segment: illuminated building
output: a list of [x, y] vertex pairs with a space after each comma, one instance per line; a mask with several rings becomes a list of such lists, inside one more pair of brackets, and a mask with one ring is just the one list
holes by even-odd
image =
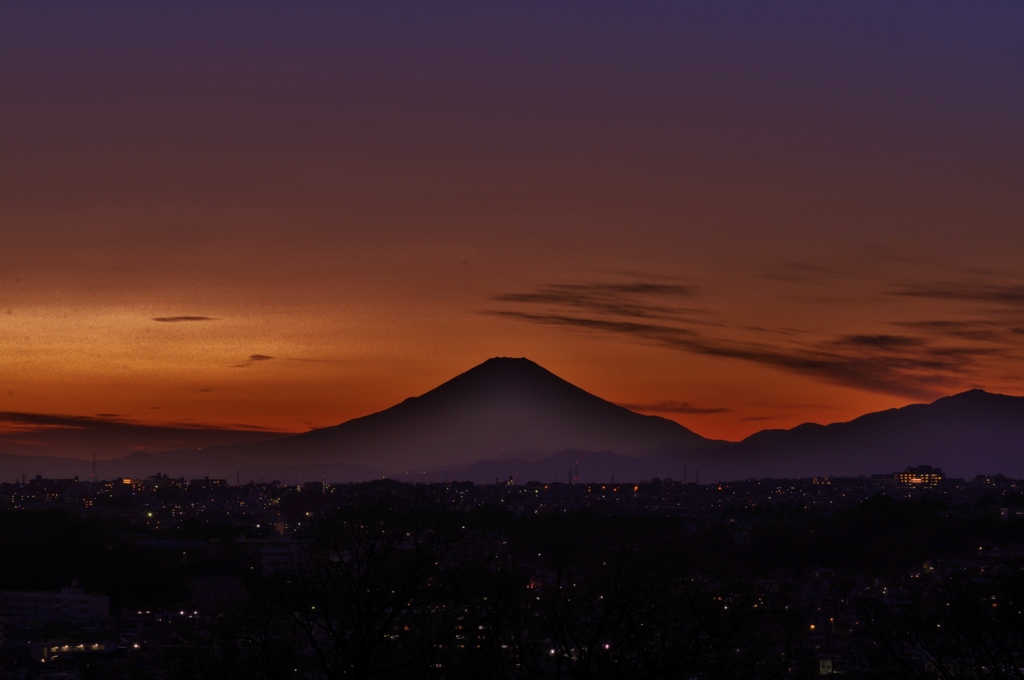
[[941, 469], [925, 465], [906, 468], [904, 472], [896, 473], [894, 476], [899, 486], [908, 487], [935, 487], [944, 479], [944, 475]]

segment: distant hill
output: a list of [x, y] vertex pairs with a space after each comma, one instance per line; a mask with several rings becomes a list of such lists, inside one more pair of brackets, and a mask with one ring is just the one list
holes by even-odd
[[805, 424], [789, 430], [768, 430], [757, 433], [712, 455], [699, 456], [708, 472], [724, 478], [747, 477], [801, 477], [821, 475], [851, 475], [893, 472], [911, 465], [927, 464], [940, 467], [950, 476], [963, 477], [1000, 473], [1024, 479], [1024, 398], [973, 390], [925, 404], [918, 404], [864, 415], [852, 421], [827, 425]]
[[[805, 424], [789, 430], [766, 430], [734, 443], [705, 439], [671, 420], [639, 414], [604, 400], [565, 381], [527, 359], [493, 358], [428, 392], [380, 412], [334, 426], [269, 441], [155, 453], [137, 453], [122, 459], [99, 461], [99, 477], [150, 475], [158, 471], [174, 476], [255, 479], [358, 481], [387, 476], [408, 481], [458, 479], [488, 482], [513, 476], [522, 481], [563, 481], [578, 462], [582, 481], [635, 481], [657, 477], [708, 481], [768, 477], [845, 476], [893, 472], [911, 465], [927, 464], [943, 468], [948, 475], [960, 477], [999, 473], [1024, 478], [1024, 398], [975, 390], [923, 404], [869, 414], [849, 422], [827, 425]], [[51, 476], [88, 476], [89, 464], [83, 460], [0, 455], [0, 481], [38, 472]]]

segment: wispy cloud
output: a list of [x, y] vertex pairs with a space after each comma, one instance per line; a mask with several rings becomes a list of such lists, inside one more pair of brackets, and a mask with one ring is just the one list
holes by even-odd
[[86, 428], [101, 425], [106, 426], [127, 425], [128, 423], [111, 414], [92, 416], [82, 416], [51, 414], [45, 414], [21, 412], [0, 412], [0, 422], [15, 425], [24, 425], [36, 427]]
[[901, 285], [894, 288], [890, 294], [897, 296], [922, 298], [938, 300], [989, 303], [1017, 307], [1024, 307], [1024, 284], [1017, 283], [981, 282], [960, 282], [945, 281], [934, 283]]
[[873, 335], [852, 335], [842, 336], [830, 341], [831, 346], [840, 347], [875, 350], [896, 351], [919, 348], [927, 343], [924, 339], [915, 337], [881, 334]]
[[272, 360], [276, 357], [260, 354], [254, 354], [249, 356], [245, 362], [230, 366], [233, 368], [244, 368], [252, 365], [256, 363]]
[[244, 368], [252, 365], [256, 363], [273, 360], [287, 362], [313, 363], [322, 364], [339, 364], [348, 363], [345, 360], [339, 359], [308, 357], [290, 357], [272, 356], [259, 354], [255, 354], [249, 356], [245, 362], [230, 366], [233, 368]]
[[932, 336], [943, 338], [963, 339], [981, 342], [1004, 342], [1012, 339], [1016, 335], [1024, 334], [1024, 329], [1006, 326], [998, 321], [979, 319], [972, 320], [926, 320], [894, 322], [893, 326], [908, 328]]
[[1024, 329], [1020, 324], [1021, 314], [1024, 309], [1024, 283], [1018, 278], [986, 270], [969, 270], [969, 280], [944, 280], [919, 283], [904, 283], [890, 287], [888, 295], [893, 298], [909, 298], [936, 303], [947, 318], [929, 318], [900, 321], [891, 324], [943, 341], [968, 341], [996, 347], [1019, 350]]
[[155, 317], [151, 319], [154, 321], [164, 323], [193, 322], [215, 321], [216, 319], [212, 317], [202, 316], [171, 316], [167, 317]]
[[2, 411], [0, 415], [0, 424], [17, 429], [31, 429], [35, 430], [52, 429], [110, 430], [174, 430], [219, 431], [227, 429], [237, 429], [251, 431], [274, 431], [268, 428], [253, 425], [233, 424], [226, 428], [222, 426], [180, 422], [174, 423], [152, 424], [141, 422], [116, 414], [103, 413], [92, 416]]
[[654, 286], [615, 283], [550, 284], [531, 291], [493, 296], [492, 301], [500, 304], [485, 313], [532, 323], [628, 337], [639, 341], [697, 354], [747, 361], [851, 387], [913, 398], [929, 398], [976, 375], [981, 362], [1004, 352], [1004, 348], [964, 343], [939, 342], [930, 334], [843, 334], [831, 338], [801, 334], [753, 333], [740, 327], [731, 327], [717, 319], [712, 325], [696, 322], [676, 305], [663, 303], [663, 296], [691, 297], [701, 289], [691, 286], [668, 290]]
[[83, 457], [95, 452], [103, 458], [118, 457], [140, 450], [156, 451], [193, 448], [268, 440], [288, 434], [271, 428], [246, 424], [216, 425], [192, 422], [149, 423], [111, 414], [91, 416], [44, 413], [14, 412], [0, 412], [0, 452], [28, 455], [38, 454]]
[[698, 286], [676, 283], [640, 281], [625, 283], [562, 283], [542, 285], [533, 291], [495, 295], [493, 299], [499, 302], [530, 305], [548, 305], [612, 315], [643, 319], [681, 320], [707, 314], [708, 309], [680, 304], [681, 300], [691, 301], [702, 292]]
[[662, 413], [691, 414], [712, 414], [729, 413], [731, 409], [719, 407], [699, 407], [689, 402], [667, 401], [635, 404], [633, 403], [619, 403], [618, 405], [634, 411]]

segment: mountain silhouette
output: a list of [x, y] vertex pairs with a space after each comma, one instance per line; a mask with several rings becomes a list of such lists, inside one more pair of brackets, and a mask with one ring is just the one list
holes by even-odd
[[368, 466], [386, 473], [434, 469], [441, 466], [464, 465], [505, 456], [536, 460], [567, 449], [590, 451], [612, 451], [627, 457], [654, 455], [665, 448], [684, 449], [709, 446], [715, 443], [666, 418], [639, 414], [590, 394], [525, 358], [492, 358], [418, 397], [410, 398], [388, 409], [335, 426], [265, 442], [227, 447], [210, 447], [195, 453], [177, 452], [178, 459], [201, 457], [209, 462], [224, 461], [230, 469], [270, 466], [306, 466], [329, 465]]
[[[620, 456], [612, 450], [564, 451], [541, 460], [491, 460], [436, 471], [424, 479], [468, 479], [484, 482], [515, 475], [522, 481], [532, 479], [545, 481], [565, 479], [566, 470], [579, 460], [584, 481], [638, 481], [655, 477], [696, 480], [698, 471], [704, 483], [752, 478], [801, 478], [824, 476], [890, 475], [907, 467], [925, 464], [942, 468], [948, 476], [969, 479], [979, 474], [1001, 474], [1024, 479], [1024, 398], [973, 390], [925, 404], [919, 404], [868, 414], [851, 421], [824, 425], [807, 423], [788, 430], [763, 430], [740, 442], [720, 443], [708, 448], [668, 449], [657, 455], [641, 458]], [[399, 479], [418, 479], [413, 472]]]
[[[639, 414], [590, 394], [526, 359], [493, 358], [423, 394], [379, 412], [334, 426], [268, 441], [154, 453], [136, 453], [121, 459], [101, 460], [97, 471], [100, 478], [149, 475], [158, 471], [175, 476], [297, 480], [357, 481], [389, 476], [410, 481], [458, 479], [486, 482], [510, 476], [546, 481], [563, 480], [578, 461], [583, 481], [638, 481], [655, 477], [696, 478], [697, 470], [705, 483], [717, 480], [889, 474], [915, 464], [942, 467], [949, 476], [965, 478], [998, 473], [1024, 479], [1024, 398], [973, 390], [935, 401], [869, 414], [848, 422], [823, 425], [808, 423], [789, 430], [763, 430], [738, 443], [705, 439], [672, 420]], [[89, 475], [86, 460], [0, 454], [0, 477], [12, 478], [26, 472], [54, 476]]]
[[1018, 478], [1024, 477], [1024, 398], [971, 390], [927, 404], [919, 404], [867, 414], [851, 421], [826, 425], [808, 423], [789, 430], [768, 430], [759, 432], [712, 455], [700, 456], [707, 469], [724, 478], [747, 477], [802, 477], [824, 475], [836, 476], [894, 472], [912, 465], [926, 464], [940, 467], [950, 476], [970, 478], [976, 475], [1001, 473]]

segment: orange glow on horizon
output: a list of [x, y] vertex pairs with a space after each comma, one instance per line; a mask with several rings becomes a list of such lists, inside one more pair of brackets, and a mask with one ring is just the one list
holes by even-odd
[[[286, 16], [196, 4], [187, 13], [139, 5], [122, 21], [71, 6], [61, 18], [29, 9], [0, 23], [6, 59], [0, 70], [6, 96], [0, 135], [0, 433], [26, 450], [54, 453], [32, 435], [94, 424], [116, 428], [124, 451], [151, 448], [144, 426], [291, 433], [338, 424], [421, 394], [492, 356], [524, 356], [601, 398], [678, 422], [706, 437], [737, 440], [766, 428], [835, 422], [972, 388], [1024, 395], [1024, 292], [1019, 93], [1016, 21], [949, 8], [930, 25], [896, 9], [855, 12], [839, 7], [730, 10], [711, 5], [667, 4], [589, 9], [587, 22], [541, 6], [459, 13], [309, 8]], [[968, 15], [976, 28], [951, 50], [948, 38]]]

